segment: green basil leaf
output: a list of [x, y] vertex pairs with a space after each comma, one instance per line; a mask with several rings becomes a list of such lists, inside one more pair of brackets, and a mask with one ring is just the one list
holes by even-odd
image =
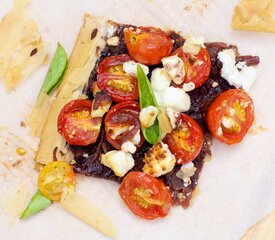
[[33, 197], [31, 199], [28, 205], [24, 211], [21, 215], [20, 218], [22, 220], [26, 219], [40, 211], [46, 208], [51, 205], [52, 202], [38, 191], [37, 191]]
[[65, 70], [67, 63], [67, 55], [64, 48], [58, 42], [58, 45], [48, 71], [41, 89], [40, 92], [44, 91], [45, 92], [49, 95], [51, 95], [54, 90], [60, 85], [63, 79], [63, 74]]
[[[145, 108], [149, 106], [153, 106], [158, 107], [158, 105], [151, 87], [149, 80], [142, 69], [138, 64], [137, 67], [137, 73], [138, 85], [139, 95], [140, 107], [141, 109]], [[153, 125], [148, 128], [142, 128], [141, 127], [144, 138], [151, 144], [156, 144], [160, 139], [161, 135], [161, 131], [159, 125], [158, 119], [156, 119]]]

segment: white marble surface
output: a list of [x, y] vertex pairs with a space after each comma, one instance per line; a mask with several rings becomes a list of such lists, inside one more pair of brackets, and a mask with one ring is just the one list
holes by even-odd
[[[70, 52], [81, 24], [83, 13], [88, 12], [95, 15], [106, 17], [121, 22], [139, 25], [153, 25], [180, 30], [184, 35], [203, 36], [209, 41], [225, 41], [237, 44], [241, 53], [260, 55], [261, 63], [257, 68], [259, 77], [251, 93], [256, 107], [256, 125], [264, 126], [268, 130], [252, 135], [248, 135], [242, 143], [235, 146], [228, 147], [215, 141], [213, 148], [213, 157], [211, 161], [206, 163], [199, 182], [200, 193], [192, 206], [188, 210], [184, 210], [180, 207], [174, 207], [167, 218], [154, 221], [141, 220], [132, 215], [123, 204], [117, 193], [118, 185], [112, 182], [79, 176], [78, 180], [77, 191], [93, 200], [96, 204], [106, 211], [115, 224], [118, 230], [118, 235], [116, 239], [141, 239], [210, 240], [230, 240], [239, 239], [248, 227], [260, 218], [275, 209], [275, 116], [274, 109], [275, 97], [274, 93], [275, 87], [274, 73], [275, 59], [275, 35], [262, 33], [233, 31], [230, 27], [231, 16], [237, 0], [141, 0], [137, 1], [125, 0], [108, 0], [104, 1], [94, 0], [33, 0], [28, 9], [31, 16], [36, 19], [39, 24], [43, 37], [50, 45], [50, 55], [52, 55], [58, 40]], [[36, 173], [32, 170], [33, 164], [32, 160], [38, 140], [29, 137], [29, 129], [20, 127], [21, 119], [26, 121], [47, 70], [46, 66], [41, 68], [29, 79], [12, 92], [7, 93], [0, 81], [0, 197], [12, 185], [17, 181], [24, 181], [29, 188], [29, 198], [35, 190], [36, 184]], [[69, 240], [102, 239], [106, 238], [70, 215], [55, 204], [46, 210], [24, 222], [10, 220], [8, 216], [0, 208], [0, 240], [43, 240], [64, 239]], [[27, 149], [27, 155], [22, 158], [22, 162], [15, 168], [6, 169], [10, 156], [15, 160], [19, 159], [14, 150], [20, 145]], [[11, 8], [12, 0], [0, 0], [0, 18]], [[184, 9], [186, 5], [191, 6], [191, 10]]]

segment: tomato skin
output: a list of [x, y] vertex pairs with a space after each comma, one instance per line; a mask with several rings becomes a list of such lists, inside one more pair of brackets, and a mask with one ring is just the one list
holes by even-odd
[[[170, 55], [173, 47], [173, 43], [169, 36], [164, 32], [158, 28], [148, 27], [140, 27], [136, 28], [133, 27], [124, 29], [124, 35], [126, 46], [130, 56], [136, 61], [148, 65], [152, 65], [159, 64], [162, 58]], [[132, 40], [135, 39], [135, 41]]]
[[[248, 94], [244, 91], [240, 89], [231, 89], [220, 94], [213, 102], [210, 106], [207, 113], [207, 124], [210, 131], [213, 136], [222, 142], [229, 144], [234, 144], [242, 141], [249, 129], [253, 123], [254, 119], [254, 106], [253, 101]], [[236, 125], [231, 129], [225, 128], [222, 122], [224, 118], [228, 118], [233, 119]]]
[[69, 190], [74, 190], [76, 183], [76, 177], [72, 167], [68, 164], [64, 162], [60, 161], [54, 161], [43, 167], [39, 175], [38, 180], [38, 186], [39, 190], [42, 194], [48, 198], [53, 201], [60, 201], [64, 188], [71, 189]]
[[[127, 101], [127, 102], [118, 103], [109, 110], [106, 116], [104, 121], [106, 133], [106, 138], [109, 143], [114, 147], [117, 149], [120, 149], [122, 144], [126, 141], [132, 139], [135, 135], [140, 129], [139, 112], [140, 114], [140, 106], [138, 102], [131, 101]], [[115, 139], [112, 138], [110, 132], [109, 134], [109, 129], [113, 127], [121, 127], [123, 126], [133, 126], [132, 130], [128, 130], [115, 138]], [[141, 131], [140, 130], [140, 135], [141, 139], [138, 145], [136, 146], [140, 147], [144, 141], [144, 138]]]
[[[165, 217], [169, 213], [171, 206], [171, 195], [169, 191], [162, 181], [154, 177], [149, 175], [142, 172], [131, 172], [127, 174], [119, 188], [119, 193], [125, 203], [132, 212], [136, 215], [142, 218], [146, 219], [151, 220], [155, 219], [159, 217]], [[144, 192], [150, 200], [142, 198]], [[138, 197], [137, 193], [141, 193]]]
[[58, 119], [58, 131], [66, 140], [70, 145], [86, 146], [93, 143], [97, 140], [100, 130], [101, 122], [102, 118], [91, 118], [92, 101], [85, 99], [78, 99], [69, 102], [64, 106], [59, 114]]
[[183, 84], [180, 85], [181, 88], [184, 83], [194, 82], [193, 83], [195, 84], [195, 88], [197, 88], [201, 86], [208, 78], [210, 73], [211, 67], [211, 60], [208, 52], [206, 48], [202, 47], [201, 46], [200, 52], [195, 56], [190, 55], [192, 54], [185, 53], [181, 47], [180, 47], [171, 54], [173, 55], [177, 55], [183, 60], [185, 68], [185, 75]]
[[113, 101], [118, 102], [137, 100], [139, 96], [138, 95], [138, 85], [136, 77], [130, 75], [124, 72], [122, 67], [123, 63], [132, 60], [130, 56], [126, 54], [121, 55], [113, 56], [105, 58], [99, 65], [97, 72], [97, 84], [100, 90], [106, 90], [111, 96]]
[[163, 142], [167, 144], [171, 152], [176, 158], [178, 164], [185, 164], [193, 160], [197, 157], [200, 152], [203, 145], [203, 133], [200, 127], [196, 121], [187, 115], [181, 114], [179, 121], [176, 128], [164, 138]]

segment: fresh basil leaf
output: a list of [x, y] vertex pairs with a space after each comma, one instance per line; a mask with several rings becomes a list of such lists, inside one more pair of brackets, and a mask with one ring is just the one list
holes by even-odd
[[24, 211], [21, 215], [20, 218], [22, 220], [26, 219], [40, 211], [46, 208], [51, 205], [52, 202], [38, 191], [37, 191], [33, 197], [31, 199], [28, 205]]
[[[145, 108], [149, 106], [153, 106], [158, 107], [158, 105], [151, 87], [149, 80], [142, 69], [138, 64], [137, 67], [137, 73], [138, 85], [139, 95], [140, 107], [141, 109]], [[143, 128], [141, 127], [144, 138], [151, 144], [156, 144], [160, 139], [161, 135], [161, 131], [159, 125], [158, 119], [156, 119], [153, 125], [148, 128]]]
[[60, 85], [63, 79], [63, 74], [65, 70], [67, 63], [67, 55], [64, 48], [58, 42], [58, 45], [48, 71], [41, 89], [40, 92], [44, 91], [45, 92], [49, 95], [51, 95], [54, 90]]

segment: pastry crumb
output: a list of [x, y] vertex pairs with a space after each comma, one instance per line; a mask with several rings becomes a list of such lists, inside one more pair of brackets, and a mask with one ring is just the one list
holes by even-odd
[[260, 125], [255, 125], [254, 127], [250, 129], [248, 133], [251, 135], [255, 135], [259, 134], [268, 130], [268, 129]]
[[189, 11], [193, 8], [189, 5], [185, 5], [184, 8], [185, 11]]
[[26, 125], [25, 121], [21, 121], [20, 124], [21, 127], [26, 127]]
[[189, 3], [184, 5], [184, 11], [189, 11], [194, 10], [202, 16], [204, 12], [204, 11], [208, 6], [208, 5], [205, 1], [199, 0], [193, 0]]
[[22, 164], [22, 160], [17, 160], [19, 161], [15, 161], [12, 165], [12, 167], [17, 167], [21, 162]]

